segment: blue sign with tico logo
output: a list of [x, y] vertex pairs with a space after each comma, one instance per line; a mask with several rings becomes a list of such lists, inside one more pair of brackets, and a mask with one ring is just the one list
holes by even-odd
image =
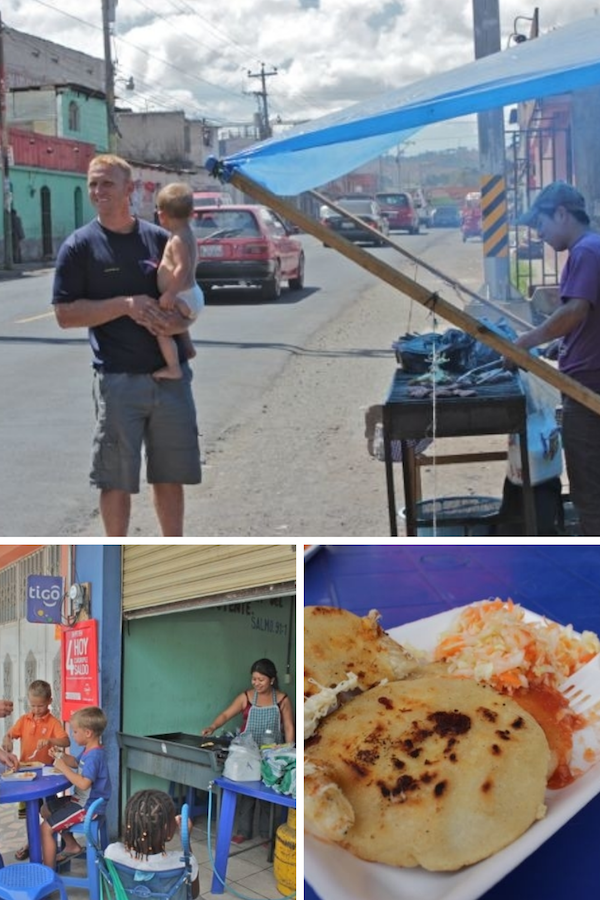
[[61, 624], [62, 604], [64, 594], [64, 577], [58, 576], [30, 575], [27, 579], [27, 621], [42, 624]]

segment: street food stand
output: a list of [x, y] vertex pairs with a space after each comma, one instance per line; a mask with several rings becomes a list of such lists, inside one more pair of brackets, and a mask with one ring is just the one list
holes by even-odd
[[[436, 401], [435, 437], [463, 437], [493, 434], [514, 433], [519, 434], [522, 469], [525, 533], [531, 535], [536, 535], [534, 495], [530, 479], [526, 421], [526, 401], [519, 379], [516, 375], [497, 384], [477, 385], [471, 397], [439, 396]], [[393, 470], [392, 441], [400, 439], [401, 447], [405, 502], [406, 532], [409, 537], [417, 534], [417, 505], [420, 495], [419, 467], [414, 445], [412, 441], [432, 436], [432, 398], [412, 397], [409, 390], [413, 377], [399, 368], [394, 375], [386, 401], [383, 406], [383, 438], [390, 530], [392, 537], [397, 535], [397, 514]], [[436, 464], [477, 462], [499, 458], [498, 454], [482, 453], [469, 453], [436, 458]]]

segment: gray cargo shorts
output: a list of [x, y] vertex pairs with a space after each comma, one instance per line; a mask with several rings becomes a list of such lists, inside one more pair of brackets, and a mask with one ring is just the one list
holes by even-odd
[[140, 466], [143, 446], [146, 454], [146, 475], [148, 483], [197, 484], [201, 482], [200, 452], [195, 408], [191, 388], [192, 373], [188, 365], [183, 365], [183, 379], [171, 380], [157, 380], [148, 374], [106, 373], [96, 371], [94, 375], [93, 394], [96, 417], [96, 425], [93, 441], [90, 483], [102, 490], [120, 490], [130, 493], [138, 493], [140, 488]]

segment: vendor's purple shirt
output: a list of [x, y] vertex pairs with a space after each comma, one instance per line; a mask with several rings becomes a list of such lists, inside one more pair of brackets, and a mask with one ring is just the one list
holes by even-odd
[[568, 258], [560, 278], [560, 296], [563, 303], [573, 298], [586, 299], [590, 305], [588, 315], [568, 334], [562, 339], [559, 357], [559, 367], [562, 372], [572, 377], [587, 387], [600, 393], [600, 235], [591, 231], [585, 233], [570, 249]]

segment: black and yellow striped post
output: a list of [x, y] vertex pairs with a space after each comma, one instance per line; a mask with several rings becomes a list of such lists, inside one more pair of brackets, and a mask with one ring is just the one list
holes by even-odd
[[510, 290], [509, 283], [509, 240], [505, 176], [497, 174], [481, 176], [481, 202], [485, 282], [491, 299], [502, 300], [509, 299]]
[[508, 257], [509, 242], [508, 237], [508, 224], [505, 177], [499, 175], [483, 176], [481, 183], [481, 201], [483, 240], [484, 257]]

